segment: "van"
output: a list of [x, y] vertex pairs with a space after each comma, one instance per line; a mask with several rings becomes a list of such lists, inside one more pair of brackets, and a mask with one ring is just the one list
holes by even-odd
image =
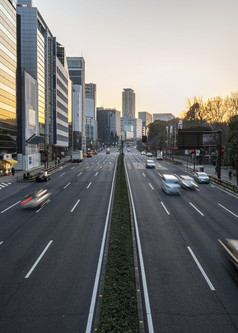
[[177, 177], [171, 174], [163, 174], [162, 177], [162, 187], [163, 191], [167, 194], [178, 194], [178, 196], [181, 192], [181, 187], [179, 183], [179, 181]]

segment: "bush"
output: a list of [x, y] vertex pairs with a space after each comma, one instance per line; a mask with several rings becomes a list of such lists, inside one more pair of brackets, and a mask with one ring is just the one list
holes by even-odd
[[137, 308], [136, 289], [134, 271], [133, 251], [132, 242], [130, 214], [130, 210], [127, 189], [123, 159], [121, 154], [118, 160], [114, 199], [111, 223], [110, 237], [107, 260], [103, 295], [98, 324], [97, 332], [108, 332], [112, 333], [127, 332], [138, 332], [138, 321]]

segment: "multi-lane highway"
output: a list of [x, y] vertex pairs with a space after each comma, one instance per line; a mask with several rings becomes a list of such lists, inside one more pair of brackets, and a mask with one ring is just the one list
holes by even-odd
[[[20, 333], [85, 332], [87, 327], [91, 327], [91, 317], [90, 312], [93, 307], [93, 295], [103, 237], [109, 207], [110, 197], [114, 173], [118, 153], [114, 150], [110, 155], [106, 155], [105, 151], [91, 158], [85, 158], [81, 164], [70, 164], [52, 174], [51, 180], [46, 183], [15, 183], [2, 189], [0, 201], [0, 332]], [[47, 188], [52, 195], [50, 202], [41, 209], [31, 210], [25, 210], [20, 207], [20, 202], [26, 194], [40, 188]]]
[[220, 253], [217, 239], [232, 238], [238, 238], [238, 197], [221, 190], [211, 184], [201, 184], [198, 191], [182, 190], [181, 196], [171, 196], [164, 193], [161, 188], [161, 178], [163, 173], [171, 173], [179, 176], [186, 173], [182, 166], [177, 166], [164, 161], [155, 161], [155, 169], [145, 169], [146, 158], [134, 149], [130, 149], [126, 154], [125, 158], [135, 210], [135, 217], [138, 227], [143, 259], [144, 271], [148, 293], [145, 297], [147, 304], [145, 315], [150, 325], [150, 332], [200, 332], [238, 332], [238, 286], [236, 276], [226, 265]]
[[[100, 265], [100, 259], [108, 216], [114, 174], [118, 153], [113, 148], [109, 156], [103, 152], [78, 164], [69, 164], [53, 173], [50, 181], [46, 183], [14, 183], [1, 189], [0, 206], [0, 331], [6, 333], [51, 332], [89, 332], [93, 328], [92, 323]], [[125, 148], [125, 163], [132, 195], [134, 216], [141, 268], [141, 275], [144, 304], [144, 316], [148, 326], [147, 332], [238, 332], [238, 291], [237, 276], [229, 268], [223, 260], [219, 248], [217, 239], [238, 238], [238, 197], [209, 184], [199, 185], [199, 190], [193, 191], [182, 190], [181, 196], [168, 196], [161, 190], [161, 178], [163, 173], [171, 173], [179, 176], [186, 173], [182, 166], [177, 166], [164, 161], [155, 161], [155, 169], [145, 169], [146, 156], [142, 156], [136, 149], [131, 148], [129, 153]], [[40, 209], [32, 210], [25, 210], [20, 207], [20, 202], [27, 193], [46, 187], [52, 194], [50, 202]]]

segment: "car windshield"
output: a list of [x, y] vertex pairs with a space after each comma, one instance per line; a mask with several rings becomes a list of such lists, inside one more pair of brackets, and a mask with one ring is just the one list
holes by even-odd
[[167, 179], [166, 182], [170, 184], [177, 184], [178, 182], [178, 180], [176, 179]]

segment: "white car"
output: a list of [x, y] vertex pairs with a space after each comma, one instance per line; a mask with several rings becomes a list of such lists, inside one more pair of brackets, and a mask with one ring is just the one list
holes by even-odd
[[185, 189], [189, 189], [193, 190], [198, 189], [198, 185], [195, 182], [193, 178], [187, 175], [180, 175], [179, 180], [181, 187]]
[[152, 157], [153, 156], [151, 152], [147, 152], [146, 155], [148, 157]]
[[175, 194], [179, 195], [181, 192], [181, 187], [179, 183], [179, 181], [177, 177], [171, 174], [163, 174], [162, 177], [162, 187], [163, 191], [167, 194]]
[[143, 151], [141, 151], [141, 155], [145, 155], [147, 154]]
[[210, 180], [208, 175], [204, 172], [196, 172], [194, 176], [194, 179], [199, 183], [209, 183], [209, 179]]
[[155, 168], [155, 164], [153, 160], [147, 160], [146, 163], [146, 168]]

